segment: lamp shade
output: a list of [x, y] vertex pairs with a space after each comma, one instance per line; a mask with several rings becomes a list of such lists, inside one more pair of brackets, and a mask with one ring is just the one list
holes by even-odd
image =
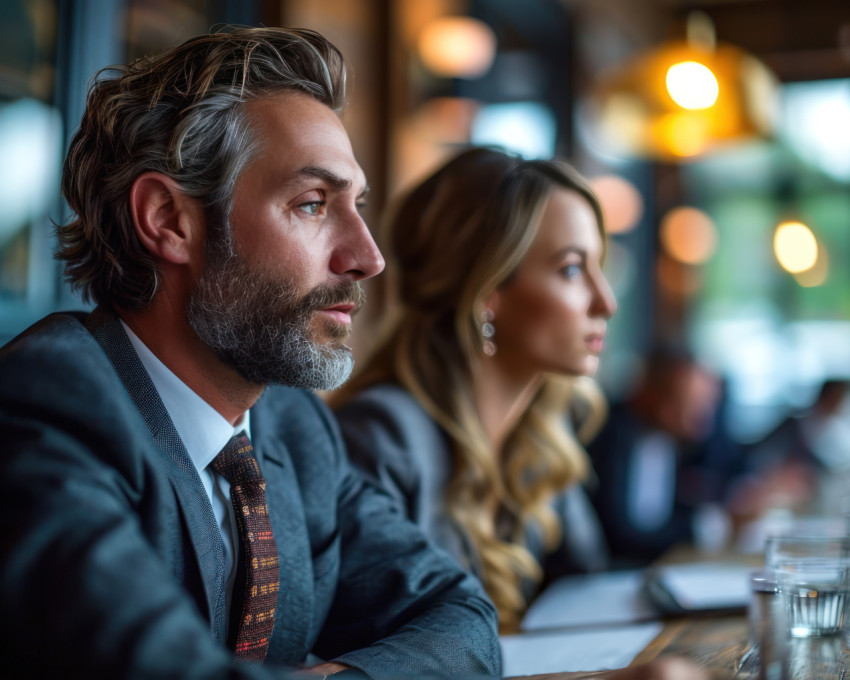
[[721, 145], [772, 133], [778, 81], [770, 70], [754, 57], [731, 45], [721, 43], [711, 49], [681, 40], [664, 44], [601, 76], [589, 96], [587, 109], [588, 123], [595, 138], [614, 152], [671, 160], [678, 160], [697, 156]]

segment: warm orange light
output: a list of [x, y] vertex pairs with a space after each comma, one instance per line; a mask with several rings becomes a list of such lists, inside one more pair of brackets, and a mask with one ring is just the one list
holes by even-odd
[[795, 274], [809, 270], [815, 265], [818, 257], [818, 247], [816, 238], [809, 227], [801, 222], [789, 221], [777, 226], [774, 236], [774, 251], [780, 265], [788, 272]]
[[707, 261], [715, 252], [717, 240], [717, 231], [713, 220], [705, 213], [693, 207], [679, 207], [668, 212], [662, 220], [659, 234], [662, 246], [671, 257], [679, 262], [692, 265], [701, 264]]
[[704, 117], [695, 112], [682, 111], [669, 114], [658, 119], [652, 129], [653, 136], [672, 154], [678, 157], [690, 157], [695, 156], [706, 150], [711, 140], [711, 130]]
[[680, 41], [666, 43], [599, 76], [581, 112], [580, 122], [588, 133], [591, 141], [598, 143], [603, 152], [675, 160], [694, 157], [734, 142], [771, 134], [777, 109], [778, 81], [764, 64], [733, 46], [721, 43], [710, 49]]
[[453, 16], [435, 19], [426, 25], [419, 36], [418, 45], [420, 58], [427, 68], [437, 75], [448, 77], [471, 78], [483, 75], [490, 67], [494, 58], [496, 47], [495, 35], [488, 25], [478, 20], [467, 17]]
[[684, 61], [672, 65], [668, 70], [665, 79], [667, 90], [673, 100], [680, 106], [686, 109], [695, 110], [709, 108], [717, 101], [719, 90], [717, 79], [710, 69], [701, 63], [694, 61]]
[[600, 202], [605, 222], [606, 231], [611, 234], [627, 232], [634, 228], [643, 214], [643, 200], [641, 194], [633, 184], [619, 176], [613, 175], [603, 175], [590, 180], [590, 183]]

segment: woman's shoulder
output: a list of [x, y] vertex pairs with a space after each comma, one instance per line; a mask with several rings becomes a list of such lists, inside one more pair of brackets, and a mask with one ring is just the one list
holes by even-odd
[[365, 418], [382, 420], [389, 424], [395, 423], [401, 426], [434, 426], [433, 420], [412, 394], [400, 385], [392, 383], [381, 383], [365, 388], [336, 409], [337, 418], [342, 422], [353, 420], [361, 421]]
[[402, 404], [408, 403], [418, 405], [418, 403], [411, 393], [399, 384], [390, 382], [382, 382], [367, 387], [353, 395], [342, 407], [343, 409], [350, 404], [357, 403], [367, 403], [371, 402], [380, 403], [394, 403], [398, 402]]
[[430, 515], [430, 510], [422, 505], [429, 503], [431, 497], [440, 499], [449, 464], [449, 446], [443, 432], [410, 392], [395, 384], [378, 384], [363, 390], [339, 407], [336, 413], [351, 461], [396, 496], [404, 499], [410, 516], [417, 520]]
[[372, 455], [382, 455], [389, 451], [400, 453], [407, 458], [418, 458], [421, 451], [428, 451], [433, 455], [434, 446], [444, 447], [442, 431], [427, 412], [410, 392], [397, 384], [381, 383], [369, 387], [356, 394], [337, 409], [336, 414], [345, 437], [350, 445], [368, 445]]

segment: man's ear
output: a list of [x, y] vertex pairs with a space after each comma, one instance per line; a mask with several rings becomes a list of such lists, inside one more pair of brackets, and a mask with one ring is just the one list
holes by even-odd
[[197, 243], [203, 240], [205, 226], [203, 209], [199, 201], [185, 195], [178, 183], [166, 175], [158, 172], [149, 171], [136, 178], [130, 189], [130, 209], [136, 233], [143, 244], [152, 255], [168, 262], [178, 264], [189, 263]]

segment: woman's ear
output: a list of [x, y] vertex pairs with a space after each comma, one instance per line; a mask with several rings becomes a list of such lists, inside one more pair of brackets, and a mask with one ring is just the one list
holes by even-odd
[[197, 243], [202, 242], [205, 226], [203, 209], [199, 201], [186, 195], [176, 181], [162, 173], [149, 171], [136, 178], [130, 189], [130, 208], [134, 226], [139, 239], [152, 255], [167, 262], [182, 264], [190, 262]]

